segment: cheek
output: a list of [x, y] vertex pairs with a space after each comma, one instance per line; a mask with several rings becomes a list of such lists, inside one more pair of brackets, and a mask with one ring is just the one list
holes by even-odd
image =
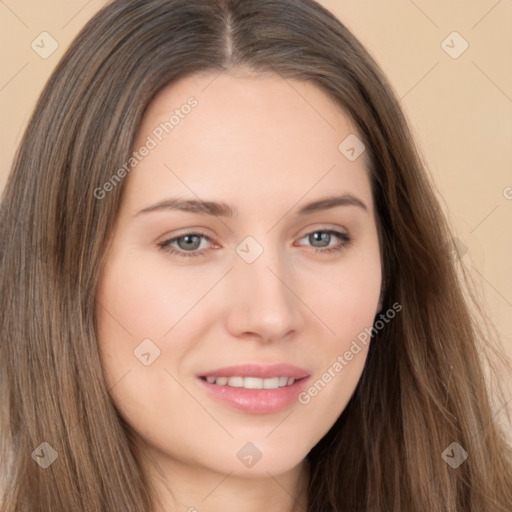
[[381, 290], [381, 266], [377, 247], [375, 251], [353, 253], [348, 257], [337, 267], [326, 268], [320, 271], [316, 270], [315, 276], [302, 277], [301, 282], [304, 286], [301, 296], [306, 297], [308, 305], [313, 310], [324, 325], [324, 354], [332, 358], [333, 352], [340, 351], [345, 351], [353, 339], [366, 328], [372, 326], [377, 311]]
[[344, 343], [349, 338], [353, 338], [367, 327], [372, 325], [377, 309], [380, 294], [381, 276], [380, 267], [376, 266], [358, 268], [345, 274], [345, 279], [335, 280], [333, 286], [337, 290], [336, 301], [333, 300], [330, 306], [331, 313], [334, 320], [334, 330]]
[[[346, 407], [360, 379], [365, 364], [371, 338], [371, 330], [376, 313], [380, 295], [381, 279], [380, 261], [377, 256], [378, 252], [360, 256], [349, 261], [337, 271], [320, 277], [324, 279], [328, 278], [328, 286], [320, 287], [317, 283], [311, 296], [311, 309], [315, 309], [326, 326], [324, 330], [325, 335], [319, 338], [316, 352], [318, 356], [318, 371], [305, 390], [299, 397], [299, 402], [311, 417], [319, 418], [317, 426], [323, 435], [327, 432]], [[320, 434], [316, 429], [315, 434]]]
[[[216, 272], [193, 272], [185, 267], [177, 268], [171, 272], [165, 259], [158, 261], [144, 260], [144, 254], [122, 251], [110, 255], [99, 280], [96, 296], [97, 302], [98, 347], [103, 364], [105, 376], [110, 387], [115, 385], [129, 373], [125, 380], [125, 386], [134, 383], [134, 388], [130, 393], [131, 399], [154, 395], [155, 389], [163, 389], [164, 384], [169, 385], [169, 376], [163, 368], [173, 369], [180, 366], [180, 362], [196, 345], [190, 341], [199, 337], [197, 330], [200, 326], [197, 319], [202, 317], [201, 299], [219, 278]], [[139, 357], [148, 353], [151, 364], [146, 367]], [[144, 408], [152, 404], [150, 400], [144, 402]]]
[[[141, 255], [117, 257], [112, 253], [103, 271], [97, 289], [98, 344], [105, 377], [113, 402], [124, 419], [144, 437], [158, 439], [158, 433], [165, 431], [169, 441], [183, 434], [178, 427], [183, 408], [189, 407], [190, 397], [172, 377], [176, 373], [174, 368], [184, 355], [186, 349], [178, 343], [169, 344], [171, 336], [163, 336], [177, 324], [181, 329], [187, 322], [179, 322], [191, 308], [191, 304], [205, 292], [205, 286], [191, 286], [185, 272], [169, 272], [157, 265], [146, 264]], [[194, 421], [201, 422], [200, 411], [195, 411]], [[149, 365], [144, 364], [144, 356], [148, 352]], [[183, 336], [184, 346], [188, 340]], [[161, 417], [161, 423], [155, 420]], [[181, 334], [188, 333], [182, 329]]]
[[101, 307], [99, 313], [104, 323], [111, 326], [120, 336], [128, 331], [134, 339], [161, 338], [183, 317], [194, 307], [211, 285], [201, 277], [184, 268], [169, 272], [169, 268], [159, 263], [145, 262], [142, 256], [130, 258], [113, 259], [103, 273], [97, 295]]

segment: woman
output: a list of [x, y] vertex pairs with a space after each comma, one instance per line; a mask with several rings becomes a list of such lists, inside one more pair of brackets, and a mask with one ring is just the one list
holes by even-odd
[[116, 0], [99, 12], [78, 35], [49, 80], [23, 138], [1, 204], [2, 269], [1, 273], [2, 455], [5, 511], [305, 510], [310, 511], [511, 511], [512, 505], [511, 453], [490, 406], [477, 342], [484, 336], [466, 303], [449, 250], [451, 235], [390, 84], [365, 49], [335, 17], [311, 0]]

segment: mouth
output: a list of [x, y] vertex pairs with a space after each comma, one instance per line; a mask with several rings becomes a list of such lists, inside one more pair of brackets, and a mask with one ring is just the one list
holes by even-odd
[[297, 395], [303, 390], [310, 375], [308, 371], [302, 368], [287, 364], [264, 365], [246, 364], [217, 369], [198, 375], [197, 379], [202, 389], [206, 391], [209, 397], [222, 404], [248, 413], [270, 413], [279, 411], [291, 405], [297, 401]]

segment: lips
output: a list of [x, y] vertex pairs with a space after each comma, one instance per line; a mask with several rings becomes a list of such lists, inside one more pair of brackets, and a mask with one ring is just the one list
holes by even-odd
[[283, 377], [292, 378], [296, 380], [309, 376], [309, 372], [302, 368], [289, 364], [283, 363], [268, 365], [249, 364], [245, 364], [214, 369], [203, 373], [197, 376], [204, 378], [211, 377], [252, 377], [266, 379], [277, 377]]

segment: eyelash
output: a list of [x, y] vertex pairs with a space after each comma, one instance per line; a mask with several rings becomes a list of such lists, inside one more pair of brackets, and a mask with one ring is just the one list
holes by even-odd
[[[204, 255], [205, 250], [190, 252], [180, 250], [170, 246], [170, 243], [174, 242], [179, 239], [188, 236], [197, 236], [202, 237], [211, 242], [211, 238], [202, 232], [188, 232], [190, 233], [185, 233], [157, 244], [160, 249], [170, 254], [176, 255], [180, 257], [189, 258]], [[342, 242], [338, 243], [336, 246], [323, 248], [314, 248], [315, 253], [329, 254], [341, 251], [349, 246], [352, 242], [352, 236], [347, 233], [327, 229], [323, 230], [319, 229], [305, 234], [302, 238], [315, 233], [326, 233], [337, 236]]]

